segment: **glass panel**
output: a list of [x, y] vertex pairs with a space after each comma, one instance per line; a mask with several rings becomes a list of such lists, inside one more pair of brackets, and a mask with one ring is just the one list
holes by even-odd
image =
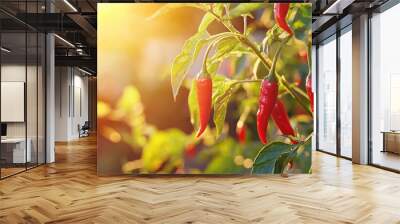
[[380, 14], [374, 15], [371, 20], [372, 30], [372, 52], [371, 56], [372, 60], [371, 89], [372, 87], [371, 108], [372, 159], [372, 163], [393, 169], [400, 170], [400, 102], [398, 98], [400, 94], [400, 69], [398, 59], [398, 53], [400, 49], [398, 42], [400, 38], [400, 33], [393, 29], [400, 20], [400, 5], [397, 5], [392, 8]]
[[38, 50], [38, 57], [39, 61], [38, 66], [38, 163], [41, 164], [45, 163], [45, 56], [46, 58], [45, 49], [45, 34], [38, 34], [39, 41]]
[[[1, 65], [1, 106], [2, 138], [0, 146], [0, 177], [2, 178], [16, 173], [45, 162], [45, 76], [44, 72], [45, 58], [45, 35], [29, 29], [26, 25], [0, 12], [0, 20], [8, 21], [0, 23], [1, 45], [2, 48], [0, 61]], [[0, 1], [0, 7], [5, 7], [15, 14], [28, 12], [29, 13], [43, 13], [45, 10], [45, 0], [39, 1]]]
[[341, 155], [347, 157], [352, 158], [352, 34], [351, 29], [349, 31], [341, 35], [340, 40], [340, 104], [341, 138], [340, 136], [341, 144]]
[[318, 112], [317, 116], [318, 122], [318, 149], [332, 153], [336, 153], [336, 40], [334, 36], [329, 41], [319, 46], [318, 51], [318, 92], [317, 90], [318, 98]]
[[37, 100], [38, 96], [37, 79], [38, 69], [37, 65], [38, 61], [38, 52], [37, 45], [38, 37], [36, 31], [27, 33], [28, 42], [27, 69], [27, 93], [26, 97], [27, 109], [27, 141], [28, 145], [27, 149], [31, 151], [30, 156], [31, 157], [28, 161], [28, 168], [32, 167], [37, 165], [38, 155], [37, 141], [38, 123], [37, 117], [38, 113]]
[[[30, 156], [30, 160], [27, 164], [28, 169], [37, 165], [38, 161], [38, 141], [37, 137], [38, 127], [38, 106], [37, 108], [38, 100], [38, 90], [37, 86], [38, 80], [38, 35], [36, 31], [27, 29], [27, 77], [26, 84], [27, 88], [26, 99], [27, 108], [26, 106], [27, 114], [27, 142], [28, 146], [26, 150], [31, 151]], [[27, 2], [26, 13], [38, 13], [38, 4], [36, 0], [31, 2]], [[34, 23], [38, 21], [32, 21]]]
[[26, 61], [26, 32], [14, 32], [12, 33], [2, 33], [1, 38], [1, 43], [3, 48], [8, 50], [1, 50], [1, 113], [2, 135], [1, 143], [2, 177], [8, 176], [22, 171], [26, 169], [26, 161], [30, 162], [31, 156], [31, 152], [28, 144], [28, 150], [26, 150], [26, 126], [25, 111], [26, 77], [27, 72]]

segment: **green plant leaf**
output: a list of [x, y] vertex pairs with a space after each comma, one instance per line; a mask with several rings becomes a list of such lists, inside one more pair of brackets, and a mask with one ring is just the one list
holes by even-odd
[[[208, 26], [215, 20], [215, 18], [213, 14], [209, 12], [207, 12], [203, 17], [201, 22], [198, 28], [198, 32], [202, 32], [207, 30]], [[224, 7], [222, 3], [215, 3], [213, 9], [215, 14], [216, 14], [219, 16], [221, 16], [224, 9]]]
[[222, 39], [216, 43], [216, 51], [213, 57], [214, 60], [218, 60], [219, 59], [228, 53], [236, 48], [237, 48], [238, 45], [240, 45], [240, 41], [235, 37], [231, 36], [223, 39]]
[[149, 17], [148, 16], [147, 20], [151, 20], [163, 15], [170, 12], [172, 10], [184, 7], [191, 7], [198, 8], [203, 10], [207, 10], [206, 6], [202, 4], [192, 3], [167, 3], [161, 7], [153, 14]]
[[253, 67], [253, 73], [258, 79], [262, 79], [267, 75], [268, 75], [269, 70], [268, 69], [261, 61], [260, 59], [257, 59]]
[[296, 99], [299, 104], [305, 109], [308, 114], [312, 116], [312, 113], [310, 107], [310, 101], [308, 97], [305, 92], [301, 89], [294, 85], [290, 85], [282, 76], [280, 80], [284, 87], [294, 99]]
[[216, 74], [213, 78], [213, 95], [212, 100], [213, 98], [214, 112], [214, 116], [213, 120], [216, 127], [216, 134], [217, 138], [221, 135], [223, 128], [225, 120], [227, 108], [230, 98], [231, 97], [233, 92], [232, 87], [233, 82], [231, 80], [227, 79], [222, 76]]
[[193, 62], [197, 57], [199, 53], [201, 48], [208, 42], [208, 32], [199, 32], [190, 38], [185, 42], [182, 51], [175, 58], [172, 64], [171, 71], [171, 84], [173, 92], [174, 99], [175, 99], [179, 91], [181, 85], [186, 76], [189, 69]]
[[257, 174], [278, 173], [276, 172], [275, 171], [275, 167], [276, 163], [280, 158], [282, 156], [290, 152], [293, 146], [293, 145], [288, 144], [281, 142], [273, 142], [263, 147], [259, 152], [254, 161], [252, 172], [252, 173]]
[[280, 156], [277, 160], [275, 164], [274, 171], [274, 173], [282, 173], [287, 165], [288, 163], [288, 161], [287, 161], [290, 155], [290, 151], [289, 153], [285, 153]]
[[311, 138], [309, 138], [304, 144], [300, 145], [296, 152], [296, 154], [293, 159], [293, 161], [297, 169], [300, 169], [302, 173], [310, 173], [311, 171], [311, 164], [312, 160], [311, 151]]
[[202, 32], [207, 30], [208, 26], [215, 20], [215, 17], [209, 12], [207, 12], [203, 17], [201, 22], [198, 28], [198, 32]]
[[312, 17], [312, 5], [310, 4], [294, 4], [294, 9], [296, 12], [292, 19], [289, 20], [289, 24], [293, 30], [294, 32], [295, 37], [300, 40], [307, 41], [310, 35], [309, 31], [310, 32], [312, 25], [311, 21]]
[[210, 58], [208, 59], [207, 64], [208, 71], [212, 74], [215, 74], [218, 70], [219, 66], [223, 59], [230, 56], [233, 51], [239, 51], [243, 50], [239, 40], [236, 38], [232, 36], [228, 36], [226, 37], [221, 39], [215, 43], [215, 51], [214, 55]]
[[197, 129], [199, 124], [199, 110], [196, 92], [196, 83], [194, 79], [192, 82], [192, 84], [189, 92], [188, 99], [189, 112], [190, 111], [191, 122], [195, 129]]
[[266, 4], [264, 3], [241, 3], [237, 5], [237, 6], [230, 10], [229, 15], [232, 19], [233, 18], [246, 14], [248, 14], [253, 11], [266, 7]]

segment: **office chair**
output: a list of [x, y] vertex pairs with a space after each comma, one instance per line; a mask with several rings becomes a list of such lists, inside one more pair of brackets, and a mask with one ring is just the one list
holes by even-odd
[[85, 122], [80, 128], [79, 126], [81, 125], [78, 125], [79, 133], [79, 138], [81, 137], [85, 137], [89, 136], [89, 134], [90, 126], [89, 121], [85, 121]]

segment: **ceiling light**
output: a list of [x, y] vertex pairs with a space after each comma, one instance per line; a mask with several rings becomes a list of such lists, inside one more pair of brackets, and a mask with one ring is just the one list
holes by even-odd
[[1, 51], [8, 53], [9, 53], [12, 51], [4, 47], [1, 47], [1, 49], [0, 47]]
[[333, 14], [342, 14], [344, 9], [354, 2], [354, 0], [337, 0], [327, 8], [322, 14], [326, 15]]
[[78, 12], [78, 11], [68, 0], [64, 0], [64, 3], [68, 5], [74, 12]]
[[78, 67], [78, 70], [90, 76], [94, 75], [93, 74], [85, 70]]
[[66, 44], [73, 48], [75, 48], [75, 45], [65, 39], [60, 36], [56, 34], [53, 35], [58, 38], [58, 39], [62, 41]]

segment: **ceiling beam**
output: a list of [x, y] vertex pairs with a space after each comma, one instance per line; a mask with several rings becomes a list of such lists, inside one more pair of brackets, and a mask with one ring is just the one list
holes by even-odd
[[96, 71], [97, 63], [96, 57], [86, 56], [55, 56], [55, 65], [58, 66], [70, 66], [83, 67], [87, 67], [94, 71]]

